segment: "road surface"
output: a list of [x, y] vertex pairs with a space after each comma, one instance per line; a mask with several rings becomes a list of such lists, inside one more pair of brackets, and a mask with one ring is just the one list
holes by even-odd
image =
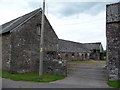
[[65, 79], [52, 82], [48, 83], [41, 83], [29, 82], [19, 81], [15, 81], [8, 79], [3, 79], [3, 88], [109, 88], [107, 84], [106, 85], [107, 81], [106, 74], [105, 63], [100, 61], [97, 61], [97, 63], [74, 63], [68, 64], [68, 75]]

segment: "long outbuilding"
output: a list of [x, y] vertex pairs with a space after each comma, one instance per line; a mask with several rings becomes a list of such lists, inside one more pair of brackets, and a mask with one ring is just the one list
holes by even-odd
[[67, 40], [59, 39], [59, 51], [62, 58], [63, 59], [69, 61], [80, 61], [95, 60], [103, 60], [104, 54], [103, 56], [104, 51], [101, 43], [100, 42], [94, 43], [80, 43]]

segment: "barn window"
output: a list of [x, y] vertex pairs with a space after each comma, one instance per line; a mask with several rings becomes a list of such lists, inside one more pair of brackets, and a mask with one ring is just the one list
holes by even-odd
[[85, 54], [82, 54], [82, 58], [84, 55]]
[[72, 53], [72, 56], [74, 56], [74, 53]]
[[37, 35], [41, 35], [41, 24], [37, 24]]
[[85, 55], [85, 58], [87, 58], [87, 52]]
[[49, 52], [47, 52], [47, 55], [49, 55]]
[[95, 49], [93, 51], [95, 54], [97, 50]]
[[68, 54], [66, 54], [65, 57], [68, 57]]

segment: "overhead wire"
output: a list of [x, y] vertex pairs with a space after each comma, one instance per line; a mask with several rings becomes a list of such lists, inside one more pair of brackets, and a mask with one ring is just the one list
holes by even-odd
[[[53, 25], [56, 26], [62, 26], [75, 25], [82, 24], [91, 22], [91, 20], [82, 22], [73, 23], [63, 24]], [[47, 0], [46, 1], [45, 5], [46, 7], [46, 14], [47, 18], [49, 18], [48, 13], [48, 5]], [[94, 20], [99, 20], [97, 19], [96, 19]], [[92, 23], [94, 23], [93, 21]], [[68, 18], [68, 20], [69, 20], [69, 19]], [[101, 20], [101, 19], [100, 18], [100, 20]]]
[[[97, 23], [95, 22], [91, 22], [91, 20], [87, 21], [78, 23], [80, 22], [76, 23], [72, 23], [64, 24], [57, 24], [53, 26], [61, 26], [74, 25], [82, 24], [86, 23], [84, 24], [89, 23]], [[96, 20], [98, 20], [97, 18]]]
[[46, 15], [48, 18], [48, 5], [47, 0], [46, 1]]

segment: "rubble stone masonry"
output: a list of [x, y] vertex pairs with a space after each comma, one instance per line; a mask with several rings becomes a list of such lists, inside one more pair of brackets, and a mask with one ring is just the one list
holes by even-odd
[[107, 11], [106, 18], [106, 27], [107, 43], [107, 66], [108, 76], [108, 80], [120, 80], [120, 3], [114, 3], [116, 4], [111, 4], [106, 6], [106, 13]]

